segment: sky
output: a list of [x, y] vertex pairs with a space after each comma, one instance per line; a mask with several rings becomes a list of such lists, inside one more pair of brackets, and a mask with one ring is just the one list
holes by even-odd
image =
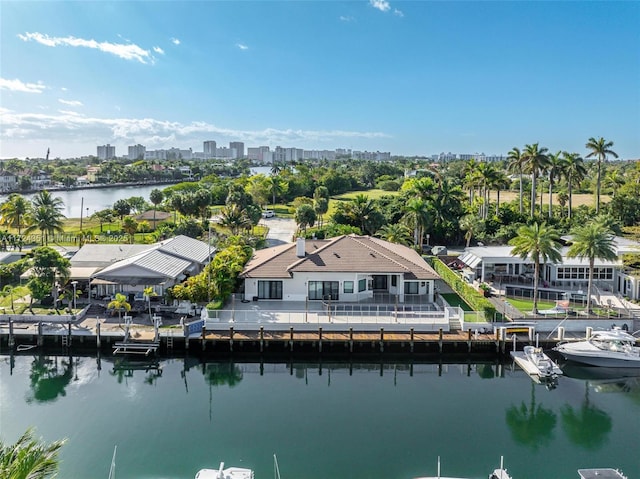
[[621, 159], [640, 159], [640, 1], [471, 1], [314, 0], [302, 1], [10, 1], [0, 0], [0, 158], [44, 158], [49, 148], [51, 159], [95, 155], [97, 145], [114, 144], [117, 155], [126, 155], [128, 145], [143, 144], [148, 150], [174, 147], [203, 152], [203, 141], [216, 140], [219, 147], [240, 140], [249, 148], [263, 145], [310, 149], [388, 151], [393, 155], [431, 155], [439, 152], [505, 154], [513, 148], [536, 142], [552, 151], [586, 153], [585, 144], [590, 137], [609, 139]]

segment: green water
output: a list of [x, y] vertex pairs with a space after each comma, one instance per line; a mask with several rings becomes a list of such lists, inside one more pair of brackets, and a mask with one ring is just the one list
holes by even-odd
[[[62, 456], [60, 478], [107, 478], [114, 446], [118, 447], [116, 462], [117, 478], [192, 478], [200, 467], [218, 467], [219, 462], [255, 469], [256, 479], [273, 478], [273, 453], [277, 454], [282, 479], [407, 479], [437, 473], [437, 457], [441, 456], [442, 474], [484, 479], [499, 463], [501, 454], [514, 479], [576, 479], [579, 467], [618, 467], [631, 478], [640, 478], [640, 378], [634, 377], [614, 380], [562, 378], [553, 391], [535, 384], [521, 371], [496, 364], [350, 363], [201, 363], [197, 358], [161, 360], [161, 371], [142, 364], [115, 364], [113, 358], [78, 357], [0, 356], [0, 434], [5, 442], [12, 442], [31, 424], [47, 440], [68, 437]], [[582, 376], [586, 372], [578, 369], [571, 374]]]

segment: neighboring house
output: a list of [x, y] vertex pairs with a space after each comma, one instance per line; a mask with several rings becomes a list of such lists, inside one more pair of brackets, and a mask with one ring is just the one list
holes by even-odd
[[158, 295], [164, 294], [165, 289], [181, 282], [187, 277], [200, 273], [215, 251], [206, 243], [186, 236], [180, 235], [152, 245], [102, 244], [85, 244], [71, 259], [71, 278], [90, 285], [95, 298], [122, 292], [142, 292], [147, 286], [152, 286]]
[[168, 212], [156, 210], [148, 210], [134, 217], [134, 219], [139, 222], [145, 221], [148, 222], [152, 230], [155, 230], [158, 224], [162, 222], [166, 221], [170, 219], [172, 215]]
[[[501, 287], [512, 285], [525, 289], [533, 287], [534, 264], [529, 258], [525, 259], [511, 255], [512, 246], [481, 246], [467, 248], [455, 262], [463, 263], [462, 275], [470, 283], [475, 281], [492, 283]], [[640, 243], [616, 236], [614, 243], [618, 259], [612, 262], [595, 259], [594, 266], [594, 283], [600, 290], [619, 293], [632, 299], [640, 299], [640, 279], [626, 272], [623, 266], [622, 255], [628, 253], [640, 254]], [[561, 247], [562, 262], [557, 264], [548, 263], [540, 266], [540, 288], [561, 291], [586, 290], [588, 285], [589, 267], [589, 259], [567, 258], [568, 246]], [[563, 237], [564, 242], [570, 242], [570, 237]]]
[[86, 176], [88, 181], [91, 183], [95, 183], [99, 174], [100, 170], [100, 166], [87, 166], [86, 170], [87, 172]]
[[244, 299], [302, 301], [327, 300], [345, 302], [356, 302], [371, 299], [375, 293], [389, 294], [393, 301], [404, 302], [407, 296], [419, 297], [425, 302], [434, 302], [434, 282], [440, 278], [417, 252], [408, 247], [367, 236], [346, 235], [326, 240], [307, 240], [300, 238], [294, 243], [256, 251], [240, 276], [244, 281]]
[[18, 190], [18, 183], [19, 177], [16, 175], [7, 171], [0, 171], [0, 192], [10, 192]]

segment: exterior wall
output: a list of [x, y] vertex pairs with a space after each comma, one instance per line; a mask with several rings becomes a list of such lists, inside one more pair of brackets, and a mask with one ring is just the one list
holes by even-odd
[[[282, 301], [305, 301], [308, 297], [308, 281], [339, 281], [338, 302], [356, 302], [373, 298], [374, 292], [371, 288], [371, 275], [362, 273], [296, 273], [293, 278], [270, 278], [264, 280], [271, 281], [282, 281]], [[410, 296], [425, 296], [426, 302], [434, 302], [435, 280], [423, 280], [418, 282], [418, 293]], [[258, 282], [262, 280], [258, 278], [247, 278], [244, 282], [245, 287], [244, 300], [250, 300], [258, 295]], [[399, 276], [397, 286], [391, 286], [391, 275], [388, 275], [388, 294], [392, 295], [399, 294], [398, 301], [404, 303], [404, 283]], [[344, 293], [344, 281], [353, 281], [353, 293]], [[358, 282], [363, 279], [367, 281], [366, 291], [358, 292]], [[260, 299], [260, 301], [281, 301], [277, 300]]]

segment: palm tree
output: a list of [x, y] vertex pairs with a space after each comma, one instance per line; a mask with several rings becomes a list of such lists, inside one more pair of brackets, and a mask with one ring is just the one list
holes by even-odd
[[14, 302], [13, 292], [14, 286], [8, 284], [7, 286], [6, 284], [2, 290], [3, 297], [10, 296], [11, 304], [11, 309], [13, 313], [15, 313]]
[[564, 174], [568, 184], [568, 218], [570, 221], [572, 214], [572, 190], [573, 182], [575, 181], [579, 183], [586, 176], [587, 172], [584, 164], [584, 160], [576, 153], [572, 153], [564, 152], [563, 155], [565, 162]]
[[411, 198], [407, 203], [404, 210], [405, 212], [403, 219], [408, 225], [414, 229], [414, 242], [415, 246], [419, 247], [419, 251], [422, 251], [422, 243], [425, 231], [431, 221], [427, 203], [422, 198]]
[[249, 227], [251, 223], [246, 211], [238, 205], [233, 203], [224, 207], [220, 211], [220, 224], [229, 228], [234, 236], [242, 229]]
[[524, 214], [523, 213], [523, 178], [524, 164], [525, 162], [520, 151], [516, 146], [508, 153], [507, 157], [508, 163], [507, 168], [509, 172], [516, 173], [519, 175], [519, 184], [520, 192], [519, 199], [520, 215]]
[[537, 315], [538, 311], [537, 307], [538, 301], [538, 289], [540, 270], [540, 263], [545, 264], [549, 261], [556, 263], [561, 261], [559, 234], [553, 227], [549, 227], [544, 223], [534, 223], [530, 226], [526, 225], [522, 226], [518, 229], [517, 236], [510, 240], [509, 244], [513, 246], [511, 253], [512, 256], [519, 256], [523, 259], [531, 259], [534, 263], [533, 315]]
[[606, 172], [604, 178], [603, 182], [605, 187], [610, 189], [612, 198], [615, 198], [619, 188], [625, 184], [625, 179], [621, 170], [616, 168]]
[[367, 195], [361, 194], [357, 194], [349, 206], [350, 216], [352, 217], [353, 221], [359, 223], [360, 230], [362, 234], [368, 234], [367, 227], [370, 221], [377, 210], [372, 200]]
[[114, 309], [118, 311], [119, 322], [121, 319], [121, 313], [123, 309], [127, 312], [131, 310], [131, 305], [127, 301], [127, 297], [123, 294], [117, 293], [114, 299], [107, 304], [107, 309]]
[[509, 188], [511, 181], [507, 175], [502, 171], [496, 169], [494, 176], [492, 180], [491, 187], [496, 190], [496, 207], [495, 214], [498, 215], [500, 210], [500, 192]]
[[601, 174], [601, 165], [602, 161], [606, 161], [607, 155], [610, 155], [618, 159], [618, 155], [611, 149], [614, 144], [612, 141], [607, 141], [601, 137], [598, 140], [591, 136], [585, 146], [590, 152], [585, 158], [597, 157], [597, 168], [596, 191], [596, 215], [599, 214], [600, 202]]
[[593, 283], [594, 264], [596, 258], [607, 261], [613, 261], [617, 259], [614, 234], [608, 226], [604, 223], [602, 219], [597, 218], [584, 225], [575, 227], [572, 232], [573, 238], [573, 242], [569, 248], [567, 256], [571, 258], [589, 259], [589, 272], [587, 296], [587, 313], [591, 313], [591, 295]]
[[146, 287], [143, 291], [143, 294], [148, 303], [149, 315], [151, 321], [153, 317], [151, 309], [151, 298], [155, 296], [157, 296], [157, 294], [152, 286], [148, 286], [150, 287]]
[[149, 196], [150, 200], [154, 206], [153, 220], [153, 224], [154, 230], [156, 227], [156, 215], [157, 205], [158, 205], [162, 202], [164, 198], [164, 194], [161, 190], [156, 188], [151, 191]]
[[466, 231], [464, 237], [466, 241], [466, 247], [468, 248], [470, 244], [472, 237], [483, 230], [485, 226], [485, 223], [474, 215], [465, 215], [460, 219], [459, 226], [462, 231]]
[[553, 215], [553, 190], [554, 180], [561, 177], [563, 175], [566, 164], [561, 151], [554, 154], [550, 154], [548, 157], [548, 164], [547, 171], [549, 179], [549, 219], [552, 219]]
[[122, 225], [123, 231], [128, 234], [130, 239], [130, 243], [133, 243], [134, 236], [138, 228], [138, 223], [133, 217], [128, 216], [123, 220]]
[[41, 245], [48, 245], [49, 235], [53, 235], [56, 233], [64, 233], [62, 218], [63, 220], [64, 216], [59, 210], [52, 206], [40, 205], [42, 206], [37, 206], [32, 210], [27, 219], [28, 223], [25, 233], [28, 234], [36, 230], [41, 231]]
[[386, 225], [379, 229], [376, 235], [385, 240], [389, 242], [394, 243], [401, 244], [406, 246], [410, 245], [411, 241], [411, 231], [405, 224], [401, 223], [392, 223]]
[[15, 444], [5, 444], [0, 440], [0, 477], [10, 479], [43, 479], [53, 477], [58, 469], [59, 463], [58, 454], [66, 440], [56, 441], [50, 444], [43, 443], [42, 440], [38, 440], [33, 437], [33, 429], [30, 428], [19, 438]]
[[536, 186], [537, 177], [540, 172], [545, 170], [548, 163], [548, 159], [547, 155], [548, 149], [545, 147], [539, 147], [538, 143], [527, 145], [526, 144], [522, 155], [525, 171], [531, 174], [531, 210], [530, 215], [532, 219], [535, 214], [535, 209], [537, 193]]
[[0, 221], [3, 226], [13, 227], [18, 229], [18, 235], [21, 235], [21, 228], [24, 226], [23, 221], [26, 215], [27, 216], [31, 209], [31, 203], [21, 195], [15, 193], [10, 195], [6, 202], [3, 203], [0, 207]]
[[38, 207], [43, 206], [52, 207], [60, 212], [64, 208], [64, 204], [63, 200], [59, 197], [53, 197], [49, 191], [43, 190], [36, 193], [32, 199], [33, 206]]
[[551, 409], [545, 408], [540, 404], [536, 404], [535, 391], [535, 383], [531, 380], [531, 399], [528, 407], [523, 400], [519, 407], [513, 405], [506, 410], [506, 422], [511, 430], [514, 440], [521, 444], [529, 446], [535, 450], [540, 446], [549, 444], [553, 438], [553, 431], [557, 422], [556, 414]]
[[269, 178], [268, 186], [271, 193], [273, 201], [272, 201], [274, 209], [275, 209], [276, 200], [277, 196], [282, 195], [286, 190], [286, 183], [282, 181], [279, 175], [275, 175], [270, 177]]

